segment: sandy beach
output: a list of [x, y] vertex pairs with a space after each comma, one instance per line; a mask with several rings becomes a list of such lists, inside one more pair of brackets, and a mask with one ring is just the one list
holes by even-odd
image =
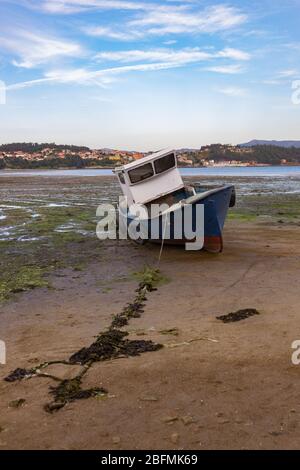
[[[84, 388], [102, 387], [108, 391], [106, 395], [74, 401], [51, 415], [44, 410], [44, 405], [51, 400], [49, 391], [54, 381], [44, 376], [10, 383], [3, 380], [11, 371], [19, 367], [28, 369], [41, 362], [66, 359], [79, 349], [92, 343], [96, 335], [108, 327], [113, 317], [135, 298], [138, 281], [134, 274], [143, 270], [145, 266], [157, 267], [159, 247], [154, 245], [136, 246], [126, 241], [106, 241], [95, 257], [92, 245], [65, 240], [73, 257], [63, 266], [57, 266], [47, 274], [50, 287], [44, 286], [11, 295], [0, 305], [1, 338], [7, 345], [7, 365], [0, 365], [0, 449], [297, 449], [300, 440], [299, 407], [300, 368], [291, 363], [292, 342], [300, 338], [299, 320], [300, 302], [299, 277], [300, 255], [300, 232], [298, 212], [292, 220], [279, 208], [275, 217], [269, 219], [260, 214], [250, 218], [251, 211], [240, 213], [238, 206], [236, 214], [227, 221], [224, 236], [225, 245], [223, 254], [213, 255], [203, 252], [187, 252], [177, 247], [165, 247], [159, 267], [164, 280], [154, 292], [149, 292], [141, 318], [132, 318], [124, 329], [129, 333], [128, 338], [149, 340], [165, 346], [157, 351], [95, 363], [83, 380]], [[224, 323], [215, 317], [246, 308], [256, 309], [260, 314], [235, 323]], [[75, 374], [78, 367], [59, 364], [48, 367], [47, 372], [66, 380]], [[13, 250], [6, 244], [6, 252]]]

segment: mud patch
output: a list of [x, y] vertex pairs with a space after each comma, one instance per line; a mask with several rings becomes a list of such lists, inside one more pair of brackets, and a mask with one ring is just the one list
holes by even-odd
[[[154, 343], [149, 340], [132, 340], [126, 339], [129, 333], [118, 328], [128, 325], [130, 319], [140, 317], [147, 299], [146, 294], [155, 290], [157, 284], [161, 277], [158, 269], [146, 268], [144, 278], [140, 283], [136, 291], [136, 295], [132, 303], [127, 304], [121, 312], [113, 316], [111, 324], [106, 331], [99, 333], [95, 341], [89, 346], [83, 348], [76, 352], [67, 360], [45, 362], [30, 369], [17, 368], [4, 379], [8, 382], [13, 382], [34, 377], [45, 377], [60, 383], [56, 386], [50, 386], [50, 394], [54, 400], [44, 406], [45, 411], [51, 413], [59, 410], [69, 403], [74, 401], [107, 394], [107, 391], [103, 388], [96, 387], [88, 389], [82, 389], [82, 380], [94, 363], [122, 357], [137, 356], [143, 353], [156, 351], [162, 348], [164, 345]], [[82, 370], [77, 375], [70, 379], [64, 380], [46, 373], [44, 370], [52, 364], [63, 364], [68, 366], [78, 364], [82, 366]]]
[[259, 315], [261, 313], [256, 310], [256, 309], [251, 308], [249, 309], [244, 309], [233, 312], [226, 315], [216, 317], [216, 318], [224, 323], [229, 323], [241, 321], [246, 319], [255, 315]]

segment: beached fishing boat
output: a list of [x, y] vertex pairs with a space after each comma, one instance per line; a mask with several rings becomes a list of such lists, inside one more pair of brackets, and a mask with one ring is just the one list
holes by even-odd
[[[178, 244], [192, 242], [193, 238], [187, 238], [186, 233], [195, 233], [194, 242], [197, 238], [197, 228], [200, 222], [203, 235], [202, 247], [208, 251], [215, 253], [221, 252], [223, 247], [222, 233], [228, 209], [235, 205], [235, 186], [224, 186], [212, 189], [206, 190], [199, 185], [185, 185], [177, 166], [176, 152], [172, 150], [155, 153], [125, 165], [116, 167], [114, 171], [118, 178], [124, 197], [119, 206], [119, 224], [126, 228], [130, 238], [141, 244], [147, 241], [171, 244]], [[183, 213], [189, 207], [189, 217], [185, 217]], [[201, 205], [203, 210], [199, 211]]]

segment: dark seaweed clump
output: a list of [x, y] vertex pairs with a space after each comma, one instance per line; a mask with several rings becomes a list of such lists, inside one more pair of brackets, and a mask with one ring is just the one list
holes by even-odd
[[[32, 377], [38, 375], [40, 376], [47, 375], [42, 373], [42, 370], [46, 368], [51, 365], [58, 364], [62, 364], [67, 365], [70, 363], [66, 361], [56, 360], [55, 361], [45, 362], [35, 367], [30, 369], [18, 368], [11, 372], [8, 376], [4, 378], [5, 381], [10, 382], [20, 381], [24, 379], [28, 379]], [[47, 377], [51, 377], [55, 379], [58, 379], [48, 374]]]
[[106, 395], [107, 391], [103, 388], [96, 387], [89, 389], [85, 390], [81, 388], [82, 380], [82, 374], [72, 379], [63, 380], [57, 387], [50, 386], [50, 394], [54, 396], [53, 402], [49, 403], [44, 406], [44, 409], [48, 412], [52, 413], [53, 411], [57, 411], [63, 407], [68, 403], [73, 401], [82, 399], [86, 399], [97, 396]]
[[8, 382], [12, 382], [24, 379], [24, 378], [29, 377], [32, 375], [33, 371], [32, 369], [26, 370], [27, 369], [17, 368], [6, 377], [5, 378], [4, 380]]
[[94, 343], [92, 343], [89, 347], [85, 347], [75, 353], [68, 359], [71, 364], [80, 364], [84, 365], [92, 361], [94, 362], [103, 360], [107, 360], [116, 357], [118, 354], [119, 345], [122, 341], [124, 336], [125, 336], [129, 333], [116, 330], [110, 330], [99, 335]]
[[115, 328], [120, 327], [127, 326], [131, 318], [139, 318], [144, 311], [143, 308], [145, 304], [144, 302], [147, 300], [146, 297], [141, 294], [136, 298], [135, 302], [132, 303], [125, 307], [121, 313], [117, 314], [114, 316], [111, 324], [111, 328]]
[[114, 359], [121, 356], [137, 356], [144, 352], [155, 351], [161, 348], [163, 345], [156, 344], [151, 341], [137, 340], [123, 340], [129, 334], [125, 331], [121, 331], [116, 329], [111, 329], [99, 335], [94, 343], [93, 343], [88, 347], [83, 348], [71, 356], [69, 360], [70, 364], [78, 364], [85, 365], [91, 362], [106, 361], [104, 360]]
[[150, 340], [125, 340], [120, 346], [120, 355], [131, 356], [137, 356], [141, 354], [142, 353], [158, 351], [159, 349], [163, 348], [163, 345], [161, 344], [154, 343]]
[[236, 311], [237, 312], [232, 312], [226, 315], [216, 317], [217, 319], [222, 321], [224, 323], [228, 323], [237, 322], [248, 318], [255, 315], [259, 315], [260, 314], [257, 310], [252, 308], [247, 308], [249, 309], [244, 309]]

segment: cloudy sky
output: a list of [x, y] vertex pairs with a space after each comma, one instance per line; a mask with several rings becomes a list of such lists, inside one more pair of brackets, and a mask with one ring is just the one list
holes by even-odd
[[0, 0], [0, 78], [6, 85], [6, 104], [0, 104], [0, 142], [31, 141], [83, 144], [93, 147], [108, 147], [147, 150], [170, 146], [179, 147], [196, 147], [213, 142], [238, 143], [254, 138], [273, 139], [300, 139], [300, 107], [291, 102], [293, 80], [300, 80], [300, 0], [230, 0], [225, 3], [218, 0]]

